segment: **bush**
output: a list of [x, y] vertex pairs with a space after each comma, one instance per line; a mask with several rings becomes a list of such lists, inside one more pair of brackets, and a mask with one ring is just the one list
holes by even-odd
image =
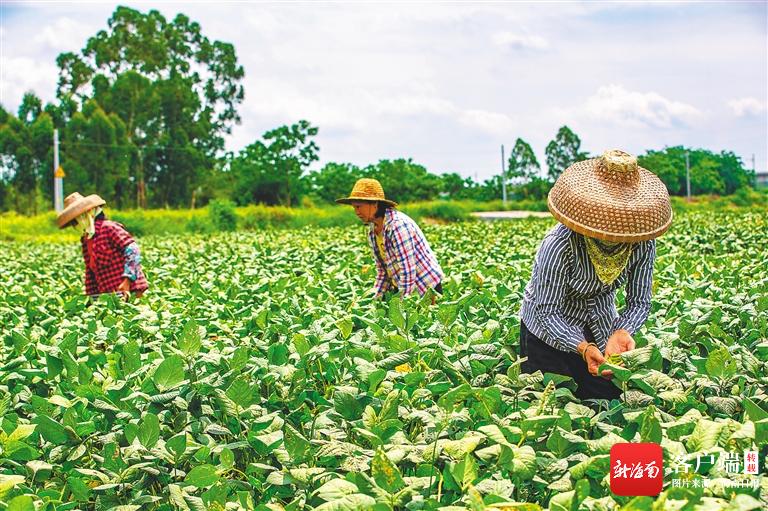
[[[333, 206], [309, 208], [255, 205], [237, 208], [229, 201], [213, 201], [208, 207], [192, 210], [128, 210], [118, 211], [106, 210], [107, 217], [123, 224], [136, 237], [156, 235], [180, 235], [191, 232], [202, 233], [240, 229], [253, 230], [280, 228], [325, 227], [345, 227], [360, 226], [359, 221], [348, 206]], [[430, 219], [440, 222], [452, 222], [472, 219], [471, 212], [478, 211], [519, 210], [546, 211], [546, 200], [508, 201], [505, 209], [501, 201], [482, 202], [468, 201], [434, 201], [405, 204], [400, 208], [418, 222]], [[0, 241], [77, 241], [79, 235], [75, 229], [58, 230], [55, 222], [56, 214], [51, 212], [31, 217], [10, 213], [0, 213]], [[768, 193], [746, 189], [733, 196], [697, 196], [690, 203], [681, 197], [672, 197], [672, 204], [676, 213], [691, 211], [711, 211], [741, 209], [764, 211], [768, 208]]]
[[209, 218], [214, 228], [220, 231], [234, 231], [237, 227], [237, 216], [234, 205], [231, 201], [218, 199], [211, 202], [208, 206]]
[[418, 203], [410, 205], [405, 205], [402, 209], [405, 213], [416, 221], [427, 218], [449, 222], [453, 222], [466, 220], [470, 218], [469, 212], [476, 210], [471, 203], [466, 203], [442, 201], [432, 201], [430, 202]]

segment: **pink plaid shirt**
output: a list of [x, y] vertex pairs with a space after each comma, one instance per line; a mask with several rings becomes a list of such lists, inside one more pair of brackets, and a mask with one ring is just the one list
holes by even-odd
[[444, 274], [421, 229], [409, 216], [393, 208], [388, 208], [385, 214], [383, 231], [385, 255], [380, 254], [375, 239], [374, 227], [372, 224], [368, 234], [369, 243], [373, 251], [377, 267], [377, 275], [374, 287], [375, 296], [379, 297], [391, 286], [389, 276], [393, 279], [403, 296], [407, 296], [415, 290], [421, 295], [441, 282]]

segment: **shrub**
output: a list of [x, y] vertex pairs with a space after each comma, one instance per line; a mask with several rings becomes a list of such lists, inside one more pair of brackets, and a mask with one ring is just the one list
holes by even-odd
[[234, 231], [237, 227], [237, 216], [234, 204], [228, 200], [217, 199], [211, 202], [208, 206], [209, 217], [212, 224], [218, 231]]

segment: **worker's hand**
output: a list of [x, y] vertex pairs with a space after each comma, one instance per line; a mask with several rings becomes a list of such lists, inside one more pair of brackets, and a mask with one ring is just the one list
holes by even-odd
[[[598, 348], [595, 346], [587, 343], [587, 341], [582, 341], [577, 348], [578, 352], [585, 360], [587, 366], [588, 372], [594, 376], [598, 376], [598, 368], [605, 362], [605, 358]], [[608, 379], [612, 378], [613, 374], [611, 370], [603, 370], [600, 376]]]
[[618, 354], [635, 349], [635, 342], [634, 340], [628, 331], [621, 329], [614, 332], [607, 341], [605, 351], [605, 358], [613, 354]]
[[117, 292], [122, 294], [125, 299], [128, 300], [130, 293], [130, 288], [131, 282], [129, 278], [125, 277], [117, 288]]

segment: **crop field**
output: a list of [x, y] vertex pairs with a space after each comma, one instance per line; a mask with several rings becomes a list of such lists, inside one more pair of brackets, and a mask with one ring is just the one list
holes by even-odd
[[[622, 401], [579, 401], [570, 377], [520, 373], [518, 311], [539, 241], [554, 222], [545, 218], [496, 223], [468, 222], [424, 228], [446, 273], [445, 294], [433, 307], [428, 297], [376, 302], [370, 298], [375, 269], [362, 227], [140, 238], [144, 269], [151, 286], [145, 298], [127, 303], [106, 295], [92, 302], [82, 296], [83, 264], [78, 243], [0, 243], [0, 508], [16, 511], [51, 510], [425, 510], [754, 510], [768, 507], [768, 222], [764, 213], [682, 213], [658, 243], [652, 314], [636, 338], [639, 348], [624, 355], [614, 381], [624, 389]], [[660, 443], [664, 450], [664, 490], [658, 498], [615, 496], [609, 488], [611, 445], [627, 441]], [[758, 452], [760, 475], [746, 475], [719, 462], [731, 452], [743, 457], [745, 450]]]

